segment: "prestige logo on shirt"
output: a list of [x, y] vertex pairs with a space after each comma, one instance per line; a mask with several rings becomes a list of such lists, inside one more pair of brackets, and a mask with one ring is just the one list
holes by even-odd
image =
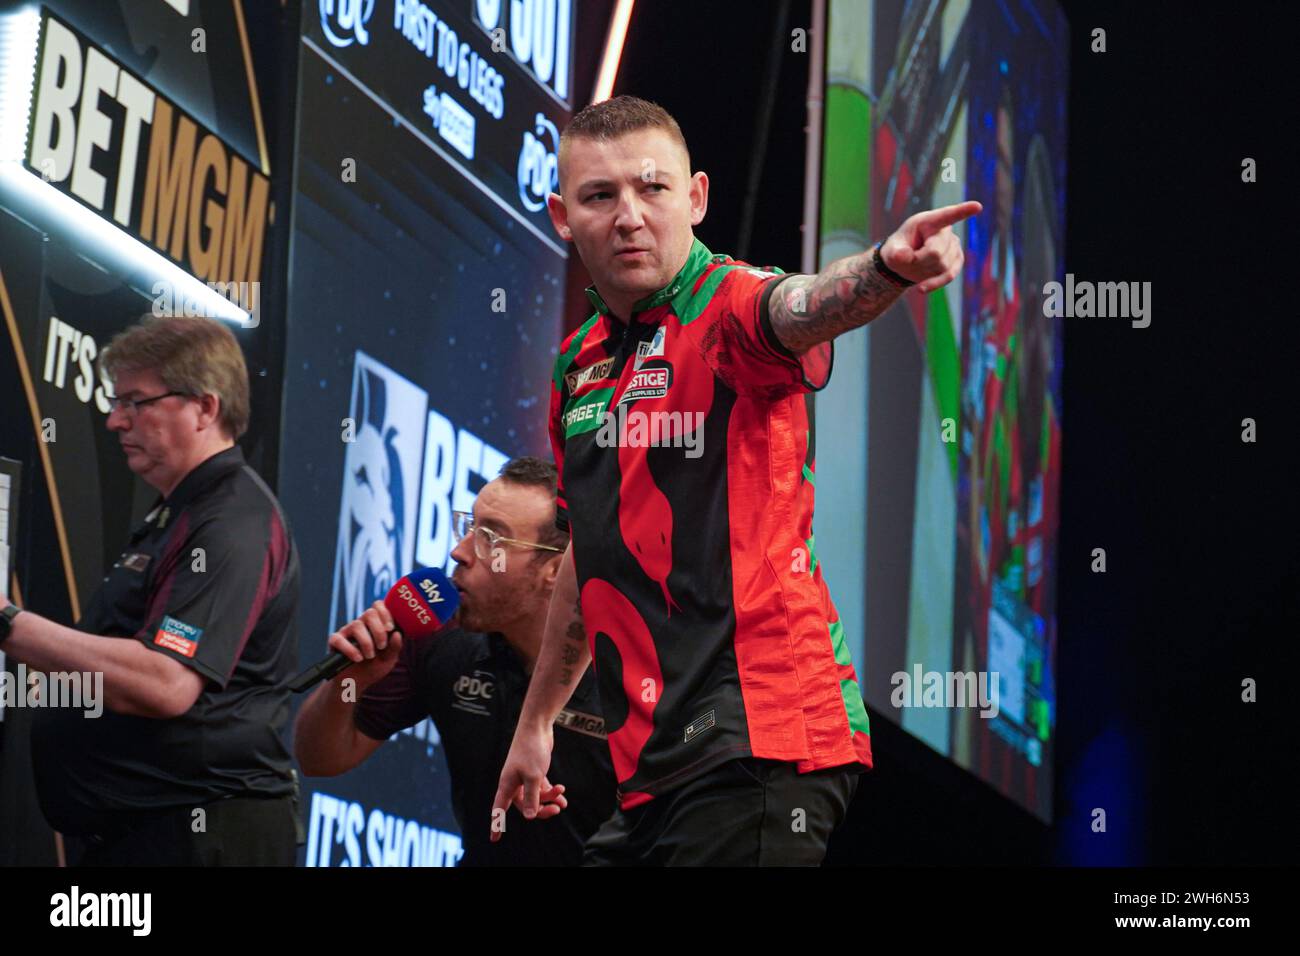
[[203, 633], [203, 629], [192, 626], [170, 616], [164, 616], [153, 642], [157, 645], [181, 654], [189, 658], [193, 658], [197, 650], [198, 643]]
[[639, 370], [634, 373], [617, 404], [621, 405], [643, 399], [665, 397], [672, 383], [672, 366], [664, 366]]

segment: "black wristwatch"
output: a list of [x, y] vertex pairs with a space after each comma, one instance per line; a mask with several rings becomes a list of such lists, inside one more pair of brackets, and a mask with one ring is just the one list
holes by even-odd
[[21, 612], [22, 609], [11, 603], [0, 612], [0, 645], [10, 636], [13, 619]]
[[905, 288], [915, 285], [914, 281], [907, 279], [890, 269], [884, 262], [880, 250], [884, 240], [880, 240], [873, 248], [873, 265], [883, 276], [896, 284]]

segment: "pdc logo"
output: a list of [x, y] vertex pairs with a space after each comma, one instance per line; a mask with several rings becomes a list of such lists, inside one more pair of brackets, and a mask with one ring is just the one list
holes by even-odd
[[364, 27], [374, 12], [375, 0], [319, 0], [319, 11], [321, 28], [328, 41], [336, 47], [347, 47], [355, 42], [361, 45], [368, 45], [369, 35]]
[[489, 672], [476, 669], [472, 675], [463, 674], [454, 681], [452, 690], [456, 700], [453, 704], [455, 708], [484, 716], [488, 713], [487, 702], [493, 700], [495, 688], [494, 676]]
[[539, 112], [535, 116], [535, 127], [533, 131], [525, 131], [518, 161], [517, 174], [520, 201], [525, 208], [532, 212], [539, 212], [544, 208], [548, 194], [558, 190], [558, 156], [559, 134], [554, 124], [543, 114]]

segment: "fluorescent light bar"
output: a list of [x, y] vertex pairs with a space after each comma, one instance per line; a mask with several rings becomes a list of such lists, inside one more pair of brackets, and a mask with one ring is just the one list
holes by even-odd
[[257, 326], [256, 307], [252, 315], [169, 260], [18, 164], [4, 161], [0, 166], [0, 200], [11, 194], [23, 197], [48, 218], [37, 227], [55, 227], [66, 235], [76, 235], [76, 249], [108, 271], [121, 274], [122, 279], [143, 287], [155, 296], [159, 295], [157, 283], [166, 283], [168, 303], [182, 303], [175, 307], [176, 314], [183, 314], [183, 303], [191, 302], [204, 315], [222, 319], [246, 327]]
[[619, 0], [611, 18], [605, 50], [593, 93], [592, 103], [601, 102], [610, 98], [618, 69], [635, 0]]
[[22, 161], [26, 154], [28, 129], [35, 79], [35, 69], [38, 47], [40, 24], [39, 10], [32, 5], [0, 17], [0, 161]]

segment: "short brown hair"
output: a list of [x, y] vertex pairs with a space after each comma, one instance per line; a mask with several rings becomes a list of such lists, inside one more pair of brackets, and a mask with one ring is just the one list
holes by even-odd
[[157, 317], [145, 314], [140, 321], [114, 337], [98, 359], [105, 377], [115, 381], [120, 373], [154, 371], [168, 390], [196, 396], [211, 394], [220, 399], [220, 423], [227, 435], [237, 441], [247, 430], [250, 414], [249, 383], [243, 352], [230, 329], [219, 320], [203, 317]]
[[[554, 463], [534, 456], [521, 456], [510, 460], [502, 468], [499, 477], [513, 484], [541, 488], [547, 491], [552, 498], [556, 496], [558, 484], [558, 470]], [[557, 528], [553, 520], [544, 521], [541, 531], [541, 539], [538, 543], [563, 549], [568, 543], [568, 535]], [[549, 552], [537, 552], [544, 555]]]
[[663, 129], [680, 145], [686, 156], [688, 173], [690, 169], [690, 154], [683, 134], [676, 120], [658, 104], [628, 95], [622, 95], [589, 105], [577, 113], [562, 132], [559, 147], [559, 164], [562, 171], [568, 144], [576, 137], [600, 140], [613, 140], [632, 132], [654, 128]]

